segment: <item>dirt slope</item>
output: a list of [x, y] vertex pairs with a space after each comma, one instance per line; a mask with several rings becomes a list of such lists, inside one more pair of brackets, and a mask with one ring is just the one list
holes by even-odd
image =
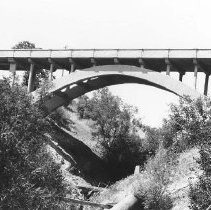
[[[170, 193], [174, 203], [172, 210], [189, 210], [188, 190], [189, 190], [188, 184], [190, 181], [193, 183], [197, 180], [197, 176], [201, 174], [201, 172], [196, 162], [195, 158], [199, 157], [198, 149], [196, 148], [190, 150], [179, 155], [178, 160], [178, 164], [176, 168], [176, 172], [173, 176], [172, 183], [168, 186], [167, 191]], [[135, 193], [135, 189], [137, 181], [140, 180], [144, 182], [147, 178], [144, 173], [137, 175], [132, 175], [124, 179], [117, 182], [112, 186], [102, 193], [93, 197], [93, 200], [103, 203], [117, 203], [124, 199], [129, 195]]]

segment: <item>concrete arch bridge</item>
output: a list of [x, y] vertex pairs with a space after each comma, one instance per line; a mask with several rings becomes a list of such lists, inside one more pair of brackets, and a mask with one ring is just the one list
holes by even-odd
[[91, 91], [99, 89], [108, 86], [119, 84], [130, 83], [134, 83], [147, 85], [162, 89], [173, 93], [179, 96], [188, 95], [192, 98], [195, 99], [201, 96], [199, 93], [185, 85], [181, 81], [177, 81], [168, 76], [159, 73], [148, 69], [125, 65], [106, 65], [102, 66], [96, 66], [89, 68], [83, 70], [85, 71], [76, 71], [66, 76], [59, 79], [54, 80], [50, 86], [49, 91], [50, 98], [45, 101], [45, 105], [50, 113], [57, 108], [64, 105], [69, 103], [72, 100]]

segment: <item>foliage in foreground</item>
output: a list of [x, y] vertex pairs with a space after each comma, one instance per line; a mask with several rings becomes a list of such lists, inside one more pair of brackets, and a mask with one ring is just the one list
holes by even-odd
[[170, 118], [164, 122], [162, 129], [163, 143], [164, 147], [167, 148], [173, 147], [178, 151], [176, 152], [181, 152], [185, 150], [194, 146], [199, 145], [206, 142], [206, 138], [205, 131], [209, 125], [211, 121], [211, 103], [209, 99], [204, 99], [192, 100], [188, 97], [180, 98], [178, 105], [172, 104], [170, 108], [171, 109]]
[[190, 208], [194, 210], [202, 210], [207, 209], [210, 205], [211, 207], [211, 149], [210, 128], [209, 131], [208, 135], [209, 141], [209, 143], [207, 143], [201, 146], [200, 151], [200, 157], [198, 161], [203, 171], [203, 173], [199, 178], [197, 182], [190, 185], [190, 190], [189, 194], [190, 202]]
[[143, 201], [144, 209], [149, 210], [155, 209], [158, 210], [168, 210], [172, 208], [173, 204], [171, 197], [167, 191], [167, 186], [171, 183], [172, 173], [175, 169], [176, 163], [176, 154], [173, 153], [163, 148], [159, 148], [155, 156], [150, 158], [147, 162], [145, 166], [145, 170], [143, 172], [143, 179], [139, 179], [137, 185], [136, 183], [134, 187], [135, 189], [135, 194], [139, 199]]
[[31, 98], [26, 93], [23, 89], [16, 84], [11, 88], [8, 80], [0, 80], [0, 163], [0, 209], [50, 209], [59, 208], [60, 203], [60, 199], [64, 194], [63, 178], [58, 165], [54, 163], [45, 150], [46, 140], [44, 133], [51, 130], [51, 128], [47, 121], [43, 118], [44, 111], [42, 111], [39, 103], [32, 104]]
[[194, 101], [187, 97], [186, 99], [180, 99], [179, 105], [172, 105], [170, 118], [165, 124], [163, 128], [163, 140], [164, 146], [168, 148], [177, 152], [180, 152], [196, 146], [199, 148], [200, 158], [197, 160], [200, 166], [203, 171], [203, 175], [199, 176], [197, 182], [190, 184], [190, 190], [189, 194], [190, 202], [190, 208], [194, 210], [203, 210], [208, 208], [211, 204], [211, 102], [209, 98], [202, 99], [202, 98]]

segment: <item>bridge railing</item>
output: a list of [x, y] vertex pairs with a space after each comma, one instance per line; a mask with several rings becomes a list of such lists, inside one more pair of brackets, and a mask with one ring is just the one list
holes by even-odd
[[121, 58], [211, 58], [211, 49], [16, 49], [12, 50], [0, 50], [0, 58], [9, 58], [7, 57], [21, 58], [66, 58], [64, 57], [71, 58], [110, 58], [114, 57]]

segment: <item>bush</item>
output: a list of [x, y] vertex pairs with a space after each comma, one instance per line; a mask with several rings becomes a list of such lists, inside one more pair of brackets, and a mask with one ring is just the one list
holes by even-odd
[[32, 99], [17, 83], [11, 89], [9, 80], [3, 79], [5, 80], [0, 80], [0, 161], [0, 209], [53, 209], [59, 207], [60, 198], [64, 196], [65, 191], [63, 183], [63, 178], [58, 165], [54, 163], [45, 150], [47, 140], [45, 136], [45, 132], [51, 132], [51, 127], [47, 120], [44, 119], [45, 111], [41, 109], [41, 104], [37, 102], [32, 104]]
[[188, 97], [180, 98], [179, 105], [172, 104], [170, 108], [171, 113], [170, 114], [169, 119], [164, 121], [164, 124], [162, 128], [162, 139], [164, 147], [167, 148], [172, 146], [178, 151], [176, 152], [181, 152], [185, 150], [194, 146], [202, 144], [206, 138], [204, 138], [203, 129], [209, 125], [211, 117], [211, 103], [209, 99], [204, 99], [200, 98], [196, 100], [192, 100]]
[[149, 210], [169, 210], [173, 207], [173, 202], [171, 197], [167, 191], [167, 187], [171, 182], [172, 175], [174, 170], [175, 170], [176, 162], [175, 154], [165, 149], [161, 148], [160, 148], [156, 154], [155, 157], [150, 158], [147, 162], [145, 166], [145, 170], [143, 173], [143, 177], [136, 184], [134, 191], [136, 196], [139, 200], [143, 201], [144, 207], [144, 209]]
[[202, 146], [201, 145], [200, 154], [200, 158], [198, 161], [199, 165], [200, 164], [202, 171], [203, 169], [203, 174], [201, 175], [196, 183], [197, 184], [190, 184], [190, 190], [189, 194], [190, 202], [191, 203], [190, 208], [194, 210], [200, 210], [208, 208], [211, 204], [211, 157], [211, 147], [210, 143]]

